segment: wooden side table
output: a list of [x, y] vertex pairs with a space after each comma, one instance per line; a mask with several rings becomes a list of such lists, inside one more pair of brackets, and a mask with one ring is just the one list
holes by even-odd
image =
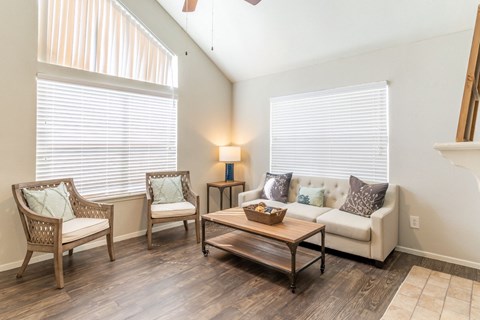
[[229, 202], [231, 208], [232, 206], [232, 187], [237, 186], [242, 186], [242, 190], [245, 191], [245, 182], [243, 181], [219, 181], [217, 182], [211, 182], [207, 183], [207, 213], [210, 212], [209, 209], [209, 198], [210, 188], [213, 187], [219, 189], [220, 195], [220, 210], [223, 210], [223, 193], [224, 189], [229, 188], [230, 198]]

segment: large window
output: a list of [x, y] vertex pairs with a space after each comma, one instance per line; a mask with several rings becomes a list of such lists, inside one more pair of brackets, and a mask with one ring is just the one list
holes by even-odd
[[98, 197], [134, 194], [145, 191], [145, 173], [149, 171], [162, 170], [176, 170], [176, 132], [177, 116], [175, 100], [165, 97], [108, 88], [102, 88], [38, 78], [37, 86], [37, 179], [41, 180], [53, 178], [74, 177], [77, 186], [83, 195]]
[[[177, 75], [176, 56], [163, 46], [156, 37], [116, 0], [38, 0], [39, 19], [38, 59], [45, 73], [37, 75], [37, 143], [36, 176], [38, 180], [73, 177], [77, 187], [83, 195], [98, 198], [130, 195], [145, 192], [145, 172], [177, 169], [177, 104], [176, 91]], [[65, 68], [79, 69], [69, 71]]]
[[388, 181], [388, 90], [386, 82], [375, 83], [316, 92], [273, 98], [271, 100], [271, 171], [279, 173], [292, 171], [299, 175], [319, 176], [337, 178], [347, 178], [351, 174], [367, 180], [378, 181]]

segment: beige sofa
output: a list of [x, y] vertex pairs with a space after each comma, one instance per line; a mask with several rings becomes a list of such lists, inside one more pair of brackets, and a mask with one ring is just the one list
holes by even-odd
[[[260, 198], [265, 178], [263, 174], [260, 185], [257, 189], [238, 194], [239, 207], [263, 201], [269, 206], [288, 208], [287, 213], [288, 217], [325, 224], [326, 230], [325, 247], [375, 260], [377, 266], [382, 266], [385, 259], [394, 249], [398, 243], [398, 186], [390, 184], [387, 190], [383, 207], [376, 211], [368, 218], [338, 210], [344, 202], [349, 190], [349, 180], [328, 178], [301, 176], [293, 176], [290, 185], [287, 204]], [[317, 207], [296, 202], [297, 194], [300, 186], [311, 187], [320, 187], [324, 189], [324, 207]], [[308, 242], [320, 245], [320, 234], [305, 240]]]

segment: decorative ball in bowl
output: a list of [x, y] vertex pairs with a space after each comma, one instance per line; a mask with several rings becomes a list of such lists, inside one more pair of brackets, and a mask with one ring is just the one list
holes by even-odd
[[287, 209], [285, 208], [268, 207], [265, 203], [261, 202], [257, 204], [248, 205], [250, 206], [242, 207], [248, 220], [270, 225], [276, 224], [282, 222], [285, 216]]

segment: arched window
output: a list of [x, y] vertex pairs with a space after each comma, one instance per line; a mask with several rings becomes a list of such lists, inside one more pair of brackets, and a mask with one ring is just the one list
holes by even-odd
[[[83, 70], [74, 72], [56, 71], [59, 67], [45, 68], [49, 73], [37, 75], [37, 137], [36, 176], [38, 180], [73, 177], [81, 194], [96, 198], [114, 197], [142, 193], [145, 189], [145, 172], [177, 169], [177, 107], [175, 90], [177, 73], [176, 57], [168, 50], [131, 14], [115, 0], [38, 0], [39, 16], [38, 58], [41, 63]], [[102, 74], [100, 81], [91, 76], [91, 72]], [[118, 77], [132, 79], [119, 81]]]

